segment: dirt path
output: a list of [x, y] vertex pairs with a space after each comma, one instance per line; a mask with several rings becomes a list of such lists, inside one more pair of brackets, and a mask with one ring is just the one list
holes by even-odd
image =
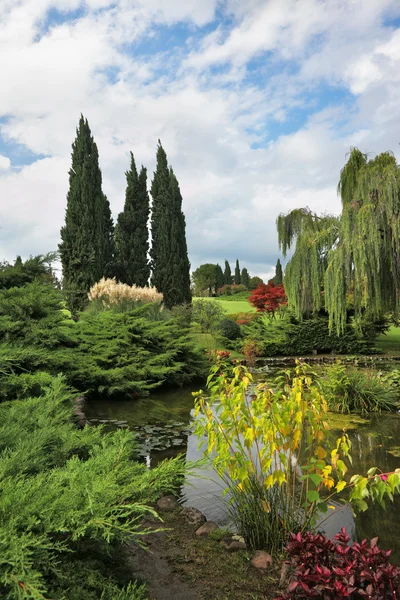
[[[195, 535], [196, 526], [187, 525], [181, 518], [179, 510], [162, 514], [166, 531], [154, 533], [143, 537], [143, 541], [146, 545], [146, 551], [133, 544], [129, 549], [129, 560], [133, 572], [148, 584], [151, 600], [273, 600], [278, 594], [279, 564], [268, 573], [260, 572], [249, 565], [250, 554], [245, 551], [229, 553], [221, 546], [217, 533], [209, 538], [200, 538]], [[160, 527], [160, 522], [149, 522], [145, 525], [155, 529]]]

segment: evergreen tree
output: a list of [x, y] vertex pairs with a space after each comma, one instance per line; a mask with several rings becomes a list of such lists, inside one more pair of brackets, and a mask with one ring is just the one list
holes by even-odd
[[249, 289], [250, 281], [249, 273], [248, 272], [246, 268], [243, 268], [241, 272], [241, 282], [245, 287]]
[[280, 259], [278, 259], [276, 265], [275, 271], [275, 275], [272, 279], [271, 281], [277, 286], [281, 285], [283, 282], [283, 274], [282, 267], [280, 261]]
[[215, 283], [216, 290], [220, 289], [224, 284], [225, 283], [224, 274], [220, 265], [218, 263], [216, 266], [216, 285]]
[[63, 272], [63, 285], [70, 307], [75, 310], [82, 308], [87, 299], [87, 293], [92, 285], [104, 276], [113, 275], [114, 265], [113, 223], [109, 203], [102, 190], [102, 179], [99, 163], [97, 146], [91, 134], [88, 121], [81, 115], [76, 134], [76, 138], [72, 146], [72, 164], [69, 173], [69, 187], [65, 220], [65, 224], [61, 229], [61, 242], [59, 246]]
[[232, 277], [230, 265], [228, 261], [226, 259], [225, 262], [224, 281], [225, 285], [231, 285], [232, 283]]
[[172, 247], [171, 260], [173, 266], [171, 284], [169, 289], [164, 295], [167, 307], [170, 307], [191, 302], [192, 298], [190, 284], [190, 262], [188, 256], [188, 252], [186, 238], [186, 223], [184, 214], [182, 210], [182, 197], [178, 181], [172, 168], [170, 168], [170, 195], [172, 203], [171, 234]]
[[148, 257], [149, 244], [148, 239], [149, 199], [147, 188], [147, 170], [142, 166], [139, 176], [132, 151], [130, 169], [126, 173], [127, 184], [123, 211], [119, 214], [115, 233], [116, 257], [118, 277], [120, 281], [129, 285], [136, 285], [142, 287], [149, 285], [150, 268]]
[[172, 169], [168, 168], [167, 156], [159, 141], [157, 153], [157, 165], [152, 182], [151, 193], [153, 199], [151, 223], [152, 237], [151, 259], [152, 277], [152, 283], [164, 296], [165, 305], [169, 308], [175, 305], [191, 301], [190, 282], [190, 265], [188, 257], [185, 231], [186, 227], [184, 215], [182, 211], [182, 198], [178, 182]]
[[240, 285], [241, 283], [241, 275], [240, 270], [239, 261], [237, 258], [236, 263], [235, 270], [234, 281], [235, 285]]

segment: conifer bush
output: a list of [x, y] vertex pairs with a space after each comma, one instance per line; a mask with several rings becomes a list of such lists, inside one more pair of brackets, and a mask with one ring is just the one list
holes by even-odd
[[120, 562], [123, 556], [122, 544], [130, 540], [137, 541], [145, 532], [140, 524], [141, 518], [153, 512], [147, 505], [164, 492], [175, 490], [185, 466], [181, 460], [165, 461], [151, 471], [134, 460], [134, 436], [128, 431], [104, 434], [100, 427], [77, 430], [72, 421], [73, 410], [72, 393], [66, 388], [63, 378], [55, 378], [41, 397], [0, 403], [0, 597], [12, 600], [65, 598], [69, 600], [113, 599], [140, 600], [144, 597], [144, 589], [128, 579], [123, 586], [114, 576], [106, 553], [118, 552]]

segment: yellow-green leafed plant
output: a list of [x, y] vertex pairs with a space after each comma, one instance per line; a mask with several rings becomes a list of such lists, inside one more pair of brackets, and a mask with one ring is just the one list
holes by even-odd
[[348, 484], [344, 478], [347, 471], [346, 462], [350, 461], [350, 442], [346, 434], [337, 439], [334, 447], [329, 447], [329, 426], [326, 419], [327, 404], [306, 365], [297, 364], [293, 377], [279, 379], [274, 390], [266, 384], [255, 385], [249, 372], [241, 365], [231, 366], [218, 364], [213, 367], [207, 383], [209, 398], [201, 392], [196, 394], [197, 434], [200, 439], [200, 447], [206, 444], [206, 453], [211, 458], [214, 468], [226, 484], [230, 511], [239, 530], [250, 546], [278, 553], [285, 544], [288, 534], [312, 528], [316, 522], [317, 515], [328, 511], [328, 503], [333, 496], [341, 493], [347, 485], [357, 508], [365, 509], [362, 503], [369, 494], [374, 500], [390, 494], [400, 487], [400, 476], [397, 472], [387, 477], [370, 470], [366, 478], [354, 475]]

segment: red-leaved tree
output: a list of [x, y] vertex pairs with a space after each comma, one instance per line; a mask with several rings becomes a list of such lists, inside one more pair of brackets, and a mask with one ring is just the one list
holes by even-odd
[[249, 298], [249, 302], [260, 312], [267, 312], [272, 318], [280, 306], [287, 304], [287, 300], [283, 284], [276, 286], [272, 281], [267, 284], [260, 284], [252, 293]]

